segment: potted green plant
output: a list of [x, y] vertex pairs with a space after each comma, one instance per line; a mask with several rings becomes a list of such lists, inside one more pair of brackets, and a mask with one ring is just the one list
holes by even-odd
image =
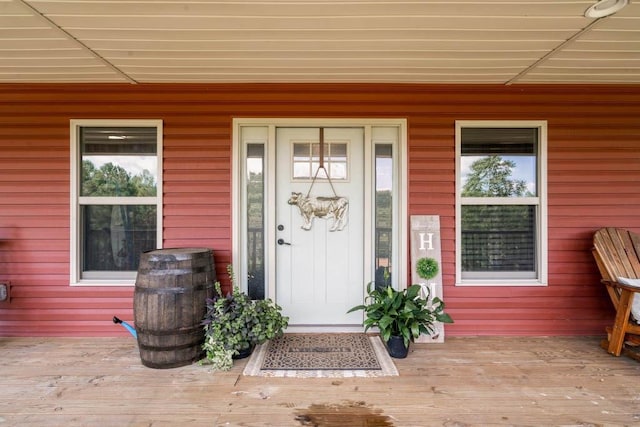
[[349, 312], [363, 310], [365, 314], [364, 326], [366, 331], [373, 327], [377, 327], [390, 355], [396, 358], [404, 358], [408, 353], [410, 343], [424, 333], [428, 334], [434, 332], [434, 322], [453, 323], [451, 316], [444, 312], [445, 305], [441, 299], [435, 296], [430, 302], [428, 294], [425, 299], [420, 296], [421, 286], [414, 284], [403, 290], [395, 290], [391, 285], [383, 289], [377, 289], [370, 283], [367, 288], [367, 296], [364, 304], [353, 307]]
[[270, 299], [258, 300], [253, 300], [236, 285], [232, 269], [228, 267], [233, 287], [232, 292], [226, 295], [222, 294], [219, 281], [216, 285], [216, 297], [206, 300], [207, 311], [202, 323], [205, 330], [205, 341], [203, 347], [206, 353], [206, 362], [212, 364], [214, 369], [227, 370], [232, 366], [232, 361], [250, 355], [254, 347], [282, 334], [288, 325], [288, 317], [281, 315], [281, 308]]

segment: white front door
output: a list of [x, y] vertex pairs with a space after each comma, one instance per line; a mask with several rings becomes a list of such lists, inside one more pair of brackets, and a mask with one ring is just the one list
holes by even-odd
[[[346, 314], [350, 308], [363, 302], [364, 276], [364, 129], [360, 127], [328, 127], [323, 129], [324, 156], [320, 156], [320, 128], [278, 127], [276, 131], [276, 269], [276, 301], [283, 309], [283, 313], [290, 317], [290, 325], [362, 325], [362, 312]], [[318, 173], [315, 182], [313, 179], [322, 162], [324, 167]], [[326, 179], [325, 170], [329, 172], [331, 180]]]

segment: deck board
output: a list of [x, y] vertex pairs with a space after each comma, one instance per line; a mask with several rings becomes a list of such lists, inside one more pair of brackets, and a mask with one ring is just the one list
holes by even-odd
[[[627, 357], [612, 357], [599, 347], [599, 337], [520, 338], [516, 337], [452, 337], [443, 344], [414, 344], [408, 359], [394, 361], [401, 376], [370, 378], [315, 378], [307, 379], [244, 377], [242, 371], [246, 360], [237, 361], [231, 371], [213, 373], [205, 366], [194, 365], [173, 369], [159, 370], [142, 367], [135, 340], [123, 338], [0, 338], [0, 424], [4, 426], [178, 426], [299, 426], [303, 425], [338, 426], [390, 425], [395, 426], [585, 425], [640, 425], [640, 363]], [[307, 414], [325, 409], [325, 420], [311, 425]], [[364, 420], [369, 415], [385, 418], [387, 425]], [[331, 416], [338, 416], [339, 422], [331, 422]]]

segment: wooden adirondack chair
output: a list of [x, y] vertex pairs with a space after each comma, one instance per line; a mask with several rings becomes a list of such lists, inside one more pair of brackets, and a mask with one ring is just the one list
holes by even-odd
[[633, 351], [635, 347], [640, 345], [640, 326], [631, 314], [631, 308], [634, 296], [640, 294], [640, 287], [620, 283], [619, 278], [640, 279], [640, 235], [621, 228], [602, 228], [594, 233], [592, 253], [602, 276], [602, 282], [607, 286], [607, 290], [616, 310], [616, 314], [613, 327], [607, 328], [608, 338], [602, 341], [601, 346], [611, 354], [619, 356], [624, 349], [626, 354], [640, 361], [640, 353]]

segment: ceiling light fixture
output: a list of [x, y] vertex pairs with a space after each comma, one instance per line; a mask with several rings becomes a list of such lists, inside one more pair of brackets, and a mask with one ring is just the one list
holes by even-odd
[[600, 18], [612, 15], [616, 13], [622, 9], [628, 4], [628, 0], [599, 0], [598, 2], [588, 8], [584, 13], [585, 17], [590, 18]]

